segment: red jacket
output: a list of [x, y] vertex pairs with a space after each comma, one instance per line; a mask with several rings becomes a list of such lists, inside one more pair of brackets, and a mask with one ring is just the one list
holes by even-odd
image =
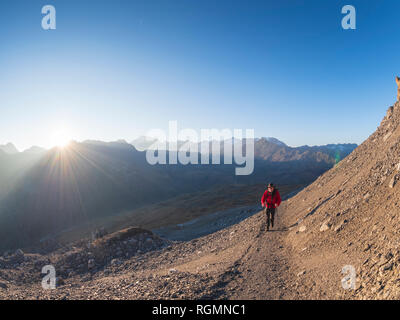
[[273, 197], [272, 198], [272, 193], [267, 190], [264, 193], [261, 199], [261, 204], [263, 205], [266, 201], [267, 203], [267, 207], [270, 208], [278, 207], [279, 206], [281, 202], [281, 198], [278, 190], [276, 188], [273, 193], [274, 193]]

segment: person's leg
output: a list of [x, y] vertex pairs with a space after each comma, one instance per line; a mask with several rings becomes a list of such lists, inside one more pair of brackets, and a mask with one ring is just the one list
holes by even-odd
[[274, 227], [274, 220], [275, 212], [275, 208], [271, 208], [270, 211], [271, 209], [271, 226]]
[[265, 216], [265, 226], [268, 226], [268, 212], [266, 211], [268, 211], [267, 207], [264, 207], [263, 211]]
[[268, 221], [267, 213], [267, 209], [265, 206], [263, 210], [264, 211], [266, 222]]
[[268, 208], [266, 209], [267, 217], [267, 231], [269, 231], [270, 223], [270, 208]]

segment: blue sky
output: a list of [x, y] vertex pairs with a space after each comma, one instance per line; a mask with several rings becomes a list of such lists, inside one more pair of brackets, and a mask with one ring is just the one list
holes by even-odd
[[[281, 1], [165, 0], [122, 1], [62, 0], [1, 0], [0, 5], [0, 144], [13, 141], [20, 150], [36, 144], [50, 148], [55, 134], [62, 128], [74, 139], [131, 140], [153, 128], [167, 129], [169, 120], [178, 120], [179, 128], [205, 129], [209, 128], [254, 129], [256, 136], [274, 136], [292, 146], [352, 142], [361, 143], [376, 129], [388, 108], [396, 99], [395, 74], [400, 75], [400, 34], [400, 1], [337, 1], [285, 0]], [[57, 11], [57, 30], [44, 31], [41, 27], [41, 7], [48, 4], [54, 5]], [[357, 11], [357, 30], [341, 29], [341, 8], [348, 3], [354, 5]]]

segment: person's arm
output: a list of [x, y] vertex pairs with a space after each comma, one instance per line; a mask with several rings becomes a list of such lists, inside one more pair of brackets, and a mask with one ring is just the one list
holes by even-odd
[[265, 191], [261, 199], [261, 203], [262, 207], [264, 207], [266, 199], [266, 195], [267, 191]]
[[279, 206], [281, 203], [281, 199], [278, 189], [276, 192], [276, 207], [280, 207]]

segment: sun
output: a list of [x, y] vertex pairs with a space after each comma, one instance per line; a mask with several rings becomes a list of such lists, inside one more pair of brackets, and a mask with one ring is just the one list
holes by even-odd
[[72, 140], [70, 132], [65, 128], [62, 128], [57, 130], [52, 134], [53, 146], [60, 148], [64, 148], [68, 146]]

